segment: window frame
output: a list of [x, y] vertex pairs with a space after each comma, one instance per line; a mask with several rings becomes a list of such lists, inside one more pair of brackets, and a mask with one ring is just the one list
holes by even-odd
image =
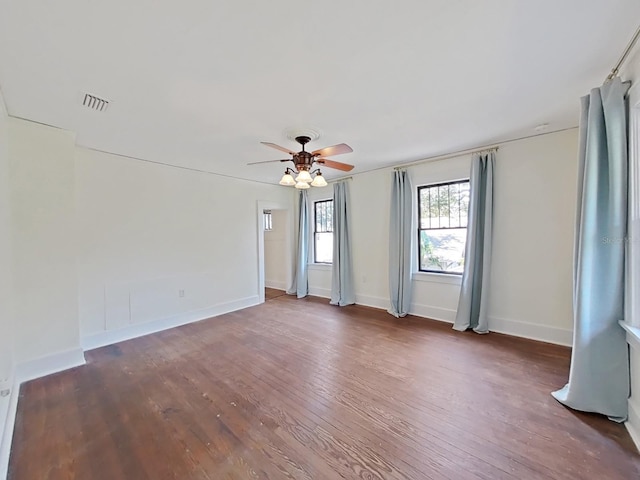
[[[332, 265], [333, 261], [327, 262], [322, 262], [317, 260], [317, 239], [316, 234], [321, 233], [330, 233], [333, 235], [334, 232], [333, 227], [333, 209], [334, 205], [333, 198], [327, 198], [329, 199], [315, 200], [313, 203], [313, 263], [319, 265]], [[330, 230], [322, 231], [317, 231], [318, 222], [316, 221], [317, 215], [317, 205], [322, 203], [330, 203], [332, 211]]]
[[417, 269], [416, 273], [423, 274], [450, 275], [461, 277], [464, 272], [454, 272], [442, 270], [428, 269], [421, 269], [421, 232], [424, 230], [458, 230], [464, 228], [466, 232], [468, 227], [468, 223], [463, 227], [450, 227], [428, 228], [422, 228], [421, 226], [422, 210], [420, 198], [421, 198], [421, 190], [437, 187], [447, 186], [457, 184], [469, 184], [469, 192], [470, 190], [470, 178], [465, 178], [461, 179], [427, 184], [418, 186], [416, 191], [417, 195], [417, 241], [416, 246], [417, 256]]
[[272, 231], [273, 229], [273, 221], [272, 210], [268, 209], [264, 209], [263, 212], [263, 223], [264, 231]]

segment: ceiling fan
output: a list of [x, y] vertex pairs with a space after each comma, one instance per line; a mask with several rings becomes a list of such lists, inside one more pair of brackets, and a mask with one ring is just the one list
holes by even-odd
[[[349, 153], [353, 151], [349, 145], [342, 143], [310, 152], [305, 151], [305, 145], [312, 139], [308, 136], [298, 136], [294, 138], [302, 147], [301, 151], [296, 153], [284, 147], [268, 142], [261, 142], [262, 144], [290, 154], [292, 158], [249, 163], [248, 165], [276, 162], [286, 162], [290, 161], [294, 164], [295, 168], [287, 167], [283, 176], [279, 183], [286, 186], [294, 186], [299, 189], [307, 189], [311, 186], [320, 187], [328, 185], [319, 168], [312, 171], [314, 164], [331, 168], [347, 172], [352, 170], [355, 166], [325, 158], [325, 156]], [[292, 174], [298, 174], [294, 181]], [[315, 177], [310, 176], [315, 174]]]

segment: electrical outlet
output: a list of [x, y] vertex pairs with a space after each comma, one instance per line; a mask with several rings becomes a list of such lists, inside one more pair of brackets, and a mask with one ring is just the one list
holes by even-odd
[[9, 390], [10, 390], [11, 386], [11, 382], [9, 378], [2, 378], [4, 379], [0, 379], [0, 391]]
[[5, 378], [0, 380], [0, 397], [7, 397], [11, 392], [10, 378]]
[[178, 296], [181, 298], [185, 297], [185, 291], [184, 289], [180, 289], [179, 291], [178, 289]]

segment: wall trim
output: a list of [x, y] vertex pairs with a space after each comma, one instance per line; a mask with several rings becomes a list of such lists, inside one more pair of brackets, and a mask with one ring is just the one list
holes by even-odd
[[[293, 223], [293, 203], [283, 203], [268, 201], [258, 200], [256, 213], [257, 223], [257, 250], [258, 292], [258, 304], [265, 303], [265, 245], [264, 222], [264, 216], [263, 212], [265, 209], [272, 210], [284, 211], [286, 216], [285, 225], [285, 251], [291, 251], [291, 241], [294, 232]], [[286, 272], [285, 281], [286, 285], [290, 285], [293, 274], [291, 254], [284, 257], [286, 262], [285, 268]]]
[[420, 271], [412, 273], [412, 280], [419, 282], [429, 283], [450, 284], [460, 286], [462, 282], [462, 275], [452, 274], [446, 274], [431, 272], [427, 272]]
[[511, 319], [507, 319], [496, 317], [489, 317], [489, 329], [494, 332], [555, 344], [565, 346], [572, 346], [573, 340], [573, 330], [525, 322]]
[[[497, 317], [489, 317], [489, 327], [490, 331], [533, 340], [565, 346], [571, 346], [573, 339], [573, 330], [530, 323], [516, 320]], [[428, 305], [412, 303], [409, 313], [415, 316], [453, 324], [457, 310]], [[376, 308], [387, 311], [389, 307], [389, 302], [388, 298], [356, 294], [356, 304]], [[330, 298], [330, 289], [315, 287], [309, 287], [309, 295], [325, 298]]]
[[624, 321], [618, 321], [619, 325], [626, 331], [626, 340], [629, 345], [633, 348], [640, 349], [640, 328], [632, 326]]
[[628, 409], [628, 419], [625, 423], [625, 426], [635, 444], [636, 448], [640, 451], [640, 412], [637, 411], [634, 405], [629, 398]]
[[251, 296], [219, 304], [202, 309], [194, 310], [158, 320], [132, 325], [115, 330], [104, 331], [88, 335], [81, 338], [81, 347], [86, 351], [143, 336], [191, 323], [203, 320], [260, 304], [260, 297], [256, 295]]
[[356, 304], [370, 307], [377, 308], [387, 311], [390, 306], [388, 298], [379, 297], [373, 296], [362, 295], [356, 294]]
[[82, 348], [78, 347], [23, 362], [17, 364], [15, 372], [16, 383], [19, 385], [30, 380], [39, 378], [82, 365], [86, 363]]
[[0, 403], [6, 416], [2, 420], [2, 429], [0, 432], [0, 479], [5, 479], [8, 475], [9, 460], [17, 410], [18, 399], [19, 395], [19, 382], [15, 381], [9, 396], [0, 398]]
[[331, 297], [331, 291], [330, 289], [315, 287], [311, 287], [310, 285], [308, 295], [324, 298], [330, 299]]
[[0, 397], [0, 414], [5, 413], [4, 418], [0, 417], [2, 428], [0, 432], [0, 479], [5, 479], [8, 473], [9, 460], [16, 416], [21, 383], [83, 365], [86, 363], [82, 349], [78, 347], [16, 364], [11, 392], [8, 397]]
[[[636, 446], [640, 452], [640, 411], [637, 405], [640, 401], [640, 396], [635, 390], [634, 376], [631, 376], [631, 390], [632, 394], [628, 400], [628, 419], [625, 423], [625, 426]], [[623, 321], [618, 322], [626, 331], [626, 340], [629, 346], [631, 356], [630, 360], [634, 362], [635, 356], [640, 354], [640, 328], [632, 326]], [[632, 373], [635, 364], [631, 363]]]
[[420, 304], [412, 303], [410, 310], [410, 314], [430, 319], [449, 323], [453, 323], [455, 319], [456, 310]]
[[[543, 325], [534, 324], [511, 319], [507, 319], [498, 317], [489, 317], [489, 330], [492, 332], [505, 334], [513, 336], [565, 346], [571, 346], [573, 339], [573, 331], [569, 329], [565, 329]], [[435, 320], [451, 323], [455, 321], [456, 310], [418, 304], [412, 304], [410, 314]]]

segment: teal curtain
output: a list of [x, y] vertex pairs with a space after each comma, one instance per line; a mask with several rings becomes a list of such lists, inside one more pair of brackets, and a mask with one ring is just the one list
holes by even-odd
[[297, 228], [297, 249], [295, 261], [295, 269], [291, 287], [287, 290], [287, 294], [297, 295], [297, 298], [302, 298], [308, 295], [308, 267], [309, 245], [309, 234], [310, 230], [309, 219], [309, 208], [307, 190], [299, 190], [298, 208], [297, 211], [298, 215]]
[[495, 160], [495, 151], [476, 153], [472, 155], [470, 182], [470, 198], [464, 261], [464, 269], [458, 306], [453, 328], [462, 331], [472, 328], [476, 333], [488, 333], [488, 304], [492, 238], [493, 206], [493, 175]]
[[409, 313], [411, 301], [411, 264], [412, 254], [411, 250], [412, 218], [412, 189], [409, 175], [406, 170], [399, 170], [393, 172], [390, 219], [389, 254], [389, 273], [390, 307], [388, 312], [397, 317], [404, 317]]
[[588, 96], [583, 97], [580, 130], [578, 193], [574, 255], [573, 303], [574, 327], [572, 356], [569, 380], [565, 387], [552, 393], [557, 400], [573, 409], [603, 414], [615, 421], [624, 421], [627, 416], [629, 389], [629, 361], [625, 333], [618, 323], [623, 317], [624, 270], [627, 212], [627, 119], [625, 97], [628, 85], [615, 78], [601, 87], [593, 89]]
[[333, 195], [333, 252], [332, 269], [331, 304], [342, 306], [355, 304], [355, 294], [353, 284], [353, 269], [349, 207], [349, 186], [347, 181], [341, 181], [334, 184]]

